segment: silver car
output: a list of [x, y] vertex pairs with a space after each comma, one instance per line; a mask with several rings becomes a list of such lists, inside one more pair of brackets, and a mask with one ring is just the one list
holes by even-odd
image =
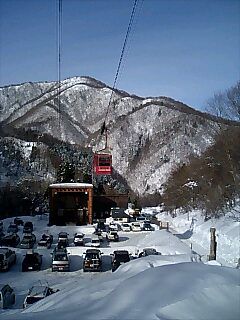
[[69, 271], [70, 269], [70, 263], [67, 250], [64, 248], [57, 248], [53, 251], [52, 256], [52, 271]]

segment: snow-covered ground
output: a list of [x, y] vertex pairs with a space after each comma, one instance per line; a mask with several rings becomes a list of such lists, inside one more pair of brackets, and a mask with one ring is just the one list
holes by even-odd
[[[164, 230], [156, 230], [152, 232], [119, 232], [120, 241], [115, 243], [104, 242], [100, 249], [103, 253], [103, 273], [84, 273], [82, 267], [84, 247], [75, 247], [72, 243], [74, 233], [78, 231], [84, 232], [89, 242], [91, 234], [94, 230], [93, 226], [85, 226], [47, 227], [47, 217], [41, 218], [37, 217], [22, 217], [25, 221], [29, 220], [34, 222], [34, 233], [39, 241], [42, 232], [48, 232], [54, 235], [54, 246], [57, 241], [57, 234], [61, 231], [68, 231], [70, 239], [69, 249], [71, 265], [70, 272], [64, 272], [60, 273], [51, 271], [51, 255], [52, 249], [34, 249], [43, 254], [43, 263], [41, 271], [21, 273], [21, 263], [26, 250], [16, 248], [17, 262], [8, 272], [0, 273], [0, 283], [7, 283], [14, 288], [16, 295], [16, 304], [10, 309], [0, 310], [0, 318], [13, 320], [24, 319], [56, 319], [60, 320], [91, 319], [137, 319], [141, 320], [156, 319], [202, 319], [231, 320], [240, 318], [240, 305], [239, 301], [240, 293], [240, 270], [235, 268], [216, 265], [209, 265], [200, 261], [199, 255], [191, 250], [188, 242]], [[22, 305], [28, 290], [33, 284], [47, 283], [52, 287], [60, 291], [46, 298], [23, 310]], [[116, 248], [129, 250], [132, 254], [132, 260], [118, 268], [113, 274], [111, 270], [111, 254]], [[155, 247], [162, 255], [136, 258], [139, 251], [147, 247]], [[185, 230], [182, 216], [182, 222], [171, 226], [181, 235]], [[12, 219], [4, 219], [4, 226], [5, 230]], [[238, 242], [238, 234], [233, 232], [233, 239]], [[22, 228], [19, 233], [22, 237]], [[197, 232], [195, 236], [197, 242]], [[223, 223], [222, 227], [226, 227]]]
[[175, 234], [185, 243], [192, 246], [192, 249], [197, 252], [202, 256], [203, 261], [206, 261], [209, 253], [210, 245], [210, 228], [214, 227], [216, 230], [217, 252], [217, 261], [221, 263], [224, 266], [229, 266], [236, 267], [240, 256], [240, 207], [239, 205], [223, 217], [216, 219], [213, 218], [207, 221], [204, 221], [204, 217], [199, 211], [195, 211], [183, 214], [179, 214], [174, 218], [164, 212], [160, 212], [162, 208], [148, 208], [144, 209], [144, 213], [151, 213], [155, 212], [157, 218], [161, 221], [169, 221], [170, 231]]

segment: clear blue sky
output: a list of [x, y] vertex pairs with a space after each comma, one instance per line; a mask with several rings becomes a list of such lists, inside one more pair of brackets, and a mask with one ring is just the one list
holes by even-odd
[[[234, 85], [240, 79], [240, 0], [140, 0], [133, 29], [127, 49], [117, 87], [130, 93], [145, 97], [162, 95], [172, 97], [198, 109], [202, 109], [206, 100], [216, 92]], [[61, 69], [62, 79], [74, 76], [89, 75], [112, 86], [134, 0], [62, 0], [63, 4], [62, 45], [62, 65]], [[57, 80], [57, 0], [0, 0], [0, 86], [31, 81], [42, 81]]]

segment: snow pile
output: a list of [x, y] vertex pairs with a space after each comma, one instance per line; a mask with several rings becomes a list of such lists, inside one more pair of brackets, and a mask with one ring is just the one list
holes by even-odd
[[[210, 228], [216, 228], [217, 252], [217, 259], [225, 265], [232, 266], [236, 266], [239, 258], [240, 258], [240, 221], [228, 215], [215, 219], [213, 218], [205, 222], [203, 215], [198, 211], [193, 211], [185, 214], [180, 214], [174, 218], [164, 212], [157, 214], [158, 220], [169, 221], [170, 227], [174, 233], [177, 233], [181, 240], [193, 245], [193, 249], [206, 256], [209, 254], [210, 242]], [[157, 208], [149, 210], [153, 212], [158, 210]]]
[[[129, 263], [132, 267], [128, 271], [124, 268], [119, 269], [117, 273], [107, 275], [85, 282], [76, 278], [61, 291], [35, 304], [21, 313], [14, 314], [14, 319], [39, 319], [48, 318], [61, 320], [90, 319], [163, 319], [210, 319], [215, 320], [238, 319], [240, 313], [238, 300], [240, 292], [239, 283], [239, 270], [224, 267], [208, 266], [196, 263], [182, 263], [148, 268], [138, 272], [133, 277], [130, 271], [134, 268], [134, 261]], [[5, 319], [13, 319], [11, 315], [6, 315]], [[146, 263], [142, 259], [140, 265]]]

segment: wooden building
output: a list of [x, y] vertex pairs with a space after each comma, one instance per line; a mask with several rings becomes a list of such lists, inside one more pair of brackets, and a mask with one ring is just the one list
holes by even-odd
[[77, 225], [92, 224], [92, 218], [93, 196], [93, 185], [85, 183], [58, 183], [49, 185], [49, 200], [50, 208], [49, 225], [62, 225], [73, 224]]
[[94, 219], [104, 219], [110, 217], [111, 208], [117, 207], [121, 207], [122, 208], [127, 209], [128, 205], [129, 196], [128, 193], [120, 193], [117, 191], [111, 188], [105, 187], [101, 194], [94, 194], [93, 197], [93, 213]]

